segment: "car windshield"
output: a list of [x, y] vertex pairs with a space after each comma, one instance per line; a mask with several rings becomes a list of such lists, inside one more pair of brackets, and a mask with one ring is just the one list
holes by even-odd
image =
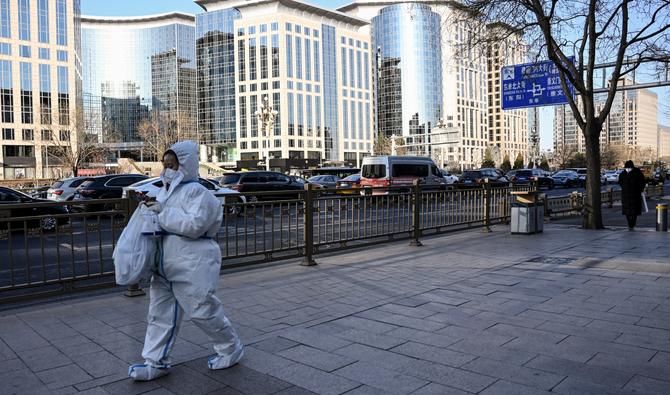
[[87, 187], [91, 185], [96, 181], [92, 179], [87, 179], [79, 186], [83, 187]]
[[50, 187], [54, 189], [60, 188], [63, 184], [64, 182], [59, 180], [59, 181], [54, 182], [52, 186]]
[[315, 176], [311, 177], [306, 181], [310, 182], [321, 181], [325, 181], [325, 178], [328, 176]]
[[518, 171], [514, 174], [518, 177], [519, 176], [528, 177], [532, 176], [532, 171], [530, 170], [521, 170], [519, 171]]
[[360, 174], [353, 174], [355, 175], [351, 175], [341, 180], [343, 181], [347, 181], [356, 182], [360, 180]]
[[566, 177], [572, 175], [576, 174], [575, 173], [571, 171], [560, 171], [556, 173], [555, 172], [554, 176], [559, 176]]
[[463, 174], [463, 178], [473, 178], [473, 179], [477, 178], [481, 178], [481, 172], [479, 171], [465, 171]]
[[160, 183], [160, 187], [162, 187], [162, 181], [160, 181], [160, 178], [152, 178], [144, 180], [143, 180], [130, 185], [130, 187], [140, 187], [150, 183], [154, 183], [153, 185], [159, 186], [154, 182], [158, 181]]
[[240, 179], [241, 175], [239, 174], [230, 174], [222, 177], [220, 183], [221, 184], [225, 185], [226, 184], [233, 184], [237, 183]]

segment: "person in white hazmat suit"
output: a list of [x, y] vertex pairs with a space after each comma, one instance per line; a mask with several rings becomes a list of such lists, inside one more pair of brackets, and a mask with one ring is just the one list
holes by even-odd
[[234, 365], [243, 357], [244, 349], [239, 337], [226, 316], [221, 301], [214, 295], [218, 284], [221, 261], [221, 253], [217, 242], [213, 239], [221, 225], [223, 213], [222, 205], [208, 190], [198, 183], [198, 146], [192, 141], [177, 142], [164, 154], [163, 161], [164, 169], [161, 176], [164, 185], [150, 209], [157, 213], [158, 221], [164, 233], [159, 244], [156, 270], [151, 280], [148, 324], [142, 356], [146, 361], [142, 364], [131, 365], [128, 376], [137, 381], [148, 381], [167, 374], [170, 367], [170, 354], [176, 338], [182, 318], [187, 317], [212, 338], [216, 354], [208, 360], [208, 368], [213, 369], [223, 369]]

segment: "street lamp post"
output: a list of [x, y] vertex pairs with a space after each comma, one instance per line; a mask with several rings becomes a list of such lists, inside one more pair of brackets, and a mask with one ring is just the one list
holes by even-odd
[[265, 163], [265, 168], [268, 172], [270, 169], [270, 141], [275, 122], [275, 119], [278, 114], [278, 111], [274, 110], [270, 104], [267, 96], [263, 97], [263, 102], [260, 108], [255, 112], [258, 122], [258, 131], [259, 137], [262, 137], [263, 144], [262, 153]]

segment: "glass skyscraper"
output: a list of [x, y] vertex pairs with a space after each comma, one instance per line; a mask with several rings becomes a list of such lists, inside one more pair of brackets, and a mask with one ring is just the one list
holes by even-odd
[[51, 178], [68, 174], [64, 164], [56, 157], [54, 152], [70, 148], [75, 149], [77, 136], [73, 131], [80, 106], [81, 81], [80, 44], [79, 34], [81, 21], [79, 0], [0, 0], [0, 179], [31, 178]]
[[177, 136], [195, 136], [197, 131], [196, 112], [196, 73], [194, 16], [178, 13], [126, 18], [84, 17], [82, 32], [83, 89], [85, 113], [90, 125], [90, 131], [98, 134], [101, 142], [110, 141], [122, 156], [141, 157], [142, 147], [138, 133], [138, 126], [149, 117], [158, 117], [163, 126], [176, 129]]
[[379, 50], [378, 91], [378, 121], [379, 133], [389, 136], [393, 134], [405, 136], [428, 133], [441, 116], [442, 92], [442, 63], [440, 40], [440, 16], [427, 5], [415, 3], [393, 5], [380, 10], [378, 15], [372, 18], [372, 34], [373, 46]]

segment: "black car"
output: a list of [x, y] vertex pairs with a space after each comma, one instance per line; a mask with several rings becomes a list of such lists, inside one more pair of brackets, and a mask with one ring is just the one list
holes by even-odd
[[306, 182], [317, 185], [327, 189], [335, 189], [340, 178], [336, 176], [332, 175], [319, 175], [311, 177]]
[[[93, 177], [86, 180], [76, 189], [73, 200], [78, 201], [83, 201], [99, 199], [117, 199], [122, 198], [123, 188], [148, 178], [148, 176], [136, 174], [116, 174], [114, 175], [106, 175]], [[83, 207], [76, 207], [79, 209], [83, 209], [96, 211], [100, 210], [111, 209], [112, 207], [101, 205], [87, 205]]]
[[554, 189], [554, 180], [550, 176], [546, 175], [544, 171], [540, 169], [521, 169], [517, 170], [513, 170], [506, 174], [511, 182], [515, 185], [527, 185], [533, 182], [537, 182], [539, 187], [545, 187], [549, 189]]
[[509, 185], [509, 179], [503, 175], [502, 171], [492, 168], [484, 168], [477, 170], [465, 170], [455, 185], [459, 187], [478, 187], [485, 183], [485, 180], [488, 179], [489, 185], [496, 187], [504, 187]]
[[[55, 204], [43, 207], [30, 207], [6, 208], [10, 205], [17, 205], [35, 203], [54, 202], [44, 199], [34, 198], [21, 192], [5, 187], [0, 187], [0, 218], [41, 217], [27, 221], [27, 228], [40, 228], [45, 231], [50, 231], [55, 229], [57, 225], [63, 225], [69, 222], [68, 217], [54, 217], [54, 216], [68, 213], [67, 209], [63, 206]], [[25, 228], [24, 221], [12, 221], [10, 226], [12, 230], [21, 230]], [[0, 229], [7, 230], [9, 221], [0, 221]]]
[[[250, 196], [246, 198], [249, 203], [258, 200], [263, 200], [295, 198], [298, 196], [298, 192], [304, 190], [304, 183], [300, 182], [293, 177], [287, 176], [277, 172], [265, 171], [251, 171], [243, 172], [230, 173], [218, 179], [221, 186], [235, 190], [241, 193], [258, 192], [277, 192], [276, 195], [271, 194], [259, 196]], [[295, 194], [287, 193], [283, 192], [295, 191]]]
[[560, 170], [552, 175], [552, 178], [554, 181], [555, 186], [559, 186], [567, 188], [575, 187], [579, 187], [584, 185], [584, 180], [582, 180], [577, 172], [572, 170]]

